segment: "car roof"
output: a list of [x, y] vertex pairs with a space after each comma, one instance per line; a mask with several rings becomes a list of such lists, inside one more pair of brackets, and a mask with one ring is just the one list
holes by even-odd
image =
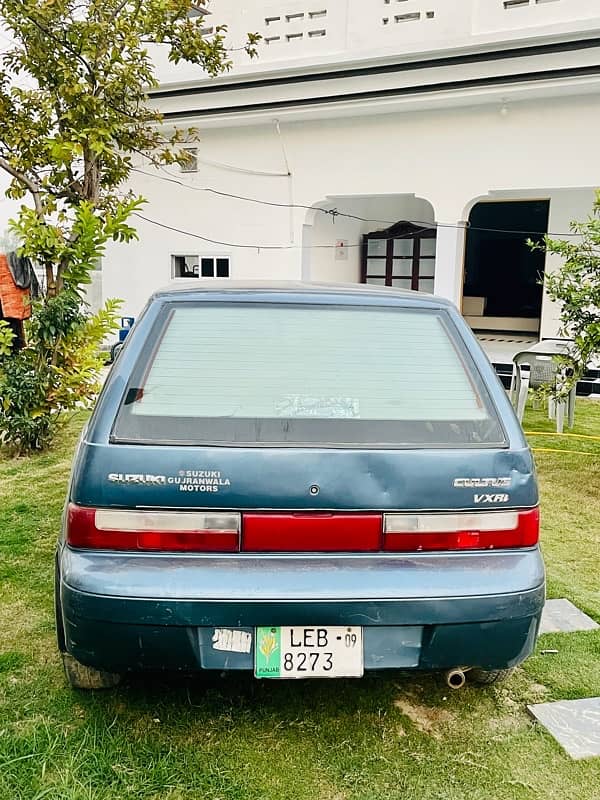
[[153, 293], [152, 298], [168, 299], [172, 297], [180, 299], [183, 294], [192, 299], [209, 293], [228, 294], [238, 294], [269, 293], [299, 296], [329, 296], [333, 295], [372, 298], [407, 300], [412, 305], [421, 305], [429, 307], [450, 307], [454, 305], [448, 300], [426, 293], [369, 284], [347, 283], [330, 283], [291, 281], [268, 281], [264, 280], [244, 281], [210, 279], [204, 282], [194, 279], [177, 279]]

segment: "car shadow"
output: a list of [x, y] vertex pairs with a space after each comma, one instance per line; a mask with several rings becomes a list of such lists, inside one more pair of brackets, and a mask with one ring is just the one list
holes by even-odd
[[398, 698], [405, 696], [432, 707], [443, 703], [450, 692], [441, 673], [390, 670], [352, 679], [259, 680], [247, 672], [208, 673], [192, 674], [159, 672], [129, 673], [117, 689], [79, 694], [81, 704], [93, 706], [96, 713], [106, 714], [107, 720], [116, 710], [136, 714], [149, 713], [162, 720], [178, 720], [228, 716], [232, 720], [246, 718], [249, 712], [254, 716], [285, 721], [308, 715], [316, 720], [341, 715], [372, 714], [391, 707]]

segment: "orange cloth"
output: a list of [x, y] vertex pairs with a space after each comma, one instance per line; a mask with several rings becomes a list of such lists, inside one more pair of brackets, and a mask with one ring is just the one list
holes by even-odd
[[31, 316], [30, 293], [28, 289], [21, 289], [16, 286], [5, 255], [0, 254], [0, 303], [3, 317], [19, 320], [27, 319]]

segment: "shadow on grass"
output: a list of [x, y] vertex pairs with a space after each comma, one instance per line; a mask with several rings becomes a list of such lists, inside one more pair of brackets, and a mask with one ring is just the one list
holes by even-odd
[[164, 713], [176, 715], [194, 709], [208, 716], [219, 715], [225, 711], [249, 713], [256, 717], [275, 714], [295, 715], [308, 712], [312, 714], [331, 716], [338, 713], [351, 714], [376, 712], [377, 707], [388, 707], [399, 693], [426, 698], [426, 703], [434, 705], [452, 692], [445, 684], [442, 673], [419, 673], [393, 670], [382, 673], [373, 673], [359, 679], [257, 680], [247, 671], [220, 673], [212, 670], [202, 673], [172, 673], [168, 672], [128, 673], [117, 689], [90, 693], [74, 692], [79, 703], [93, 706], [96, 711], [104, 702], [111, 707], [116, 700], [133, 712], [139, 713], [160, 707]]
[[[269, 735], [275, 730], [303, 733], [314, 731], [312, 746], [349, 736], [363, 738], [372, 727], [402, 706], [416, 709], [417, 718], [422, 713], [425, 726], [434, 725], [438, 715], [467, 716], [474, 712], [489, 714], [494, 703], [492, 690], [471, 686], [457, 691], [447, 688], [442, 673], [420, 673], [401, 671], [387, 671], [360, 679], [258, 680], [246, 672], [196, 674], [146, 673], [129, 674], [118, 688], [102, 692], [71, 692], [73, 700], [102, 727], [112, 725], [117, 718], [121, 723], [136, 726], [142, 720], [175, 734], [194, 729], [212, 729], [217, 736], [224, 736], [228, 731], [242, 737], [253, 731], [258, 735]], [[416, 718], [417, 729], [421, 729], [420, 720]]]

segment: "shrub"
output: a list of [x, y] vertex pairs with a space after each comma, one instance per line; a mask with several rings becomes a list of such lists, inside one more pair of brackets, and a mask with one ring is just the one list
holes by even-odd
[[110, 300], [97, 314], [90, 315], [88, 307], [76, 291], [66, 290], [58, 295], [33, 302], [31, 319], [26, 323], [26, 346], [16, 352], [12, 352], [13, 333], [5, 323], [0, 325], [0, 444], [11, 453], [22, 454], [32, 450], [41, 450], [49, 446], [56, 432], [68, 413], [91, 405], [100, 387], [100, 371], [105, 361], [99, 348], [107, 336], [118, 327], [116, 316], [121, 302]]

